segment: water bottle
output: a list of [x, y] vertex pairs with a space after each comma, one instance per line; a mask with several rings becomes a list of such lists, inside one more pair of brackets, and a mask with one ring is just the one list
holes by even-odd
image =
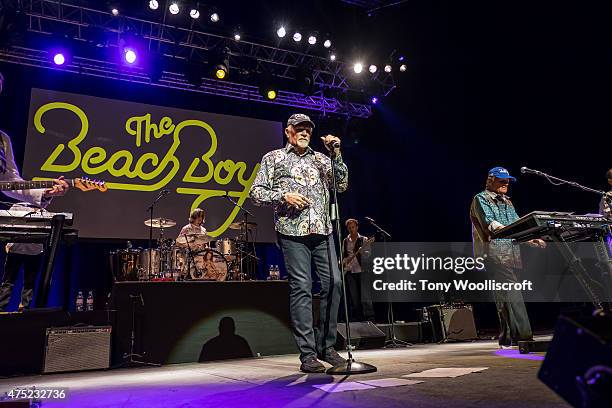
[[275, 271], [274, 269], [275, 275], [275, 280], [280, 280], [280, 273], [279, 266], [277, 265], [275, 265]]
[[271, 280], [273, 279], [273, 275], [274, 265], [269, 265], [269, 274], [267, 278], [267, 280]]
[[422, 321], [425, 322], [429, 322], [429, 316], [428, 311], [426, 307], [423, 307], [422, 312]]
[[76, 299], [76, 311], [78, 312], [82, 312], [84, 309], [84, 301], [83, 292], [79, 290]]
[[94, 309], [94, 299], [93, 292], [91, 289], [88, 293], [87, 299], [86, 302], [86, 310], [89, 311], [93, 311]]

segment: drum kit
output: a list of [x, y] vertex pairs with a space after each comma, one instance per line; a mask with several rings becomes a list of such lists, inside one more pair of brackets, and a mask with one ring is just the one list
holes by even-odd
[[110, 263], [111, 271], [116, 281], [183, 281], [194, 280], [217, 281], [235, 280], [239, 281], [254, 280], [254, 274], [246, 264], [257, 260], [252, 247], [247, 239], [248, 233], [256, 228], [256, 223], [244, 221], [230, 224], [229, 228], [241, 232], [235, 239], [225, 238], [214, 241], [208, 234], [186, 234], [179, 236], [176, 240], [164, 238], [164, 229], [175, 226], [177, 222], [166, 218], [157, 218], [143, 222], [147, 226], [160, 230], [156, 248], [142, 249], [132, 248], [129, 240], [127, 248], [110, 252]]

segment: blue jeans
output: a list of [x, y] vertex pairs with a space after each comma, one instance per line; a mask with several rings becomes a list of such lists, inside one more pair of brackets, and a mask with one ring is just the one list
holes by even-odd
[[[283, 253], [288, 274], [290, 290], [290, 313], [294, 338], [300, 353], [300, 360], [304, 361], [312, 357], [320, 356], [329, 348], [334, 346], [336, 341], [338, 309], [341, 295], [341, 278], [332, 235], [326, 235], [313, 234], [301, 237], [278, 234], [278, 241]], [[321, 282], [319, 327], [315, 337], [312, 310], [312, 281], [311, 268], [313, 264]]]

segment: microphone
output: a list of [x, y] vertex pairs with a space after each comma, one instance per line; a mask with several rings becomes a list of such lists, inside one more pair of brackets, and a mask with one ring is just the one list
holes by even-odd
[[336, 141], [332, 143], [331, 142], [331, 147], [334, 148], [340, 148], [340, 142]]
[[520, 172], [523, 174], [535, 174], [540, 175], [541, 173], [540, 171], [531, 169], [526, 167], [521, 167]]
[[364, 217], [365, 220], [372, 224], [375, 224], [375, 222], [372, 218], [368, 217]]

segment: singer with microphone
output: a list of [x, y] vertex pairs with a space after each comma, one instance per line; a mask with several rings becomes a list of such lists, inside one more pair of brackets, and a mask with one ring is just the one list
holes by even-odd
[[[511, 239], [492, 239], [493, 231], [508, 225], [519, 219], [513, 204], [507, 194], [510, 182], [516, 181], [504, 167], [494, 167], [489, 171], [486, 181], [485, 190], [473, 198], [470, 209], [470, 217], [472, 224], [472, 233], [474, 252], [474, 257], [485, 257], [485, 269], [491, 277], [499, 282], [519, 282], [519, 274], [522, 267], [522, 261], [519, 246], [514, 244]], [[495, 300], [501, 328], [499, 339], [500, 347], [518, 346], [518, 341], [532, 340], [533, 335], [524, 301], [521, 293], [517, 291], [495, 291]], [[531, 246], [544, 247], [546, 243], [539, 239], [528, 241]]]
[[[300, 353], [301, 371], [309, 373], [322, 372], [326, 369], [319, 359], [335, 366], [347, 362], [333, 348], [336, 341], [336, 329], [341, 290], [341, 280], [332, 233], [329, 190], [332, 179], [332, 165], [334, 169], [338, 192], [344, 192], [348, 186], [348, 170], [340, 153], [340, 139], [330, 134], [320, 138], [332, 158], [309, 147], [315, 125], [306, 114], [294, 114], [288, 120], [285, 132], [288, 142], [284, 148], [271, 151], [264, 156], [250, 192], [253, 202], [257, 205], [272, 205], [278, 242], [282, 250], [289, 278], [290, 294], [290, 311], [293, 334]], [[321, 282], [319, 328], [316, 339], [313, 325], [311, 264], [313, 264]]]

